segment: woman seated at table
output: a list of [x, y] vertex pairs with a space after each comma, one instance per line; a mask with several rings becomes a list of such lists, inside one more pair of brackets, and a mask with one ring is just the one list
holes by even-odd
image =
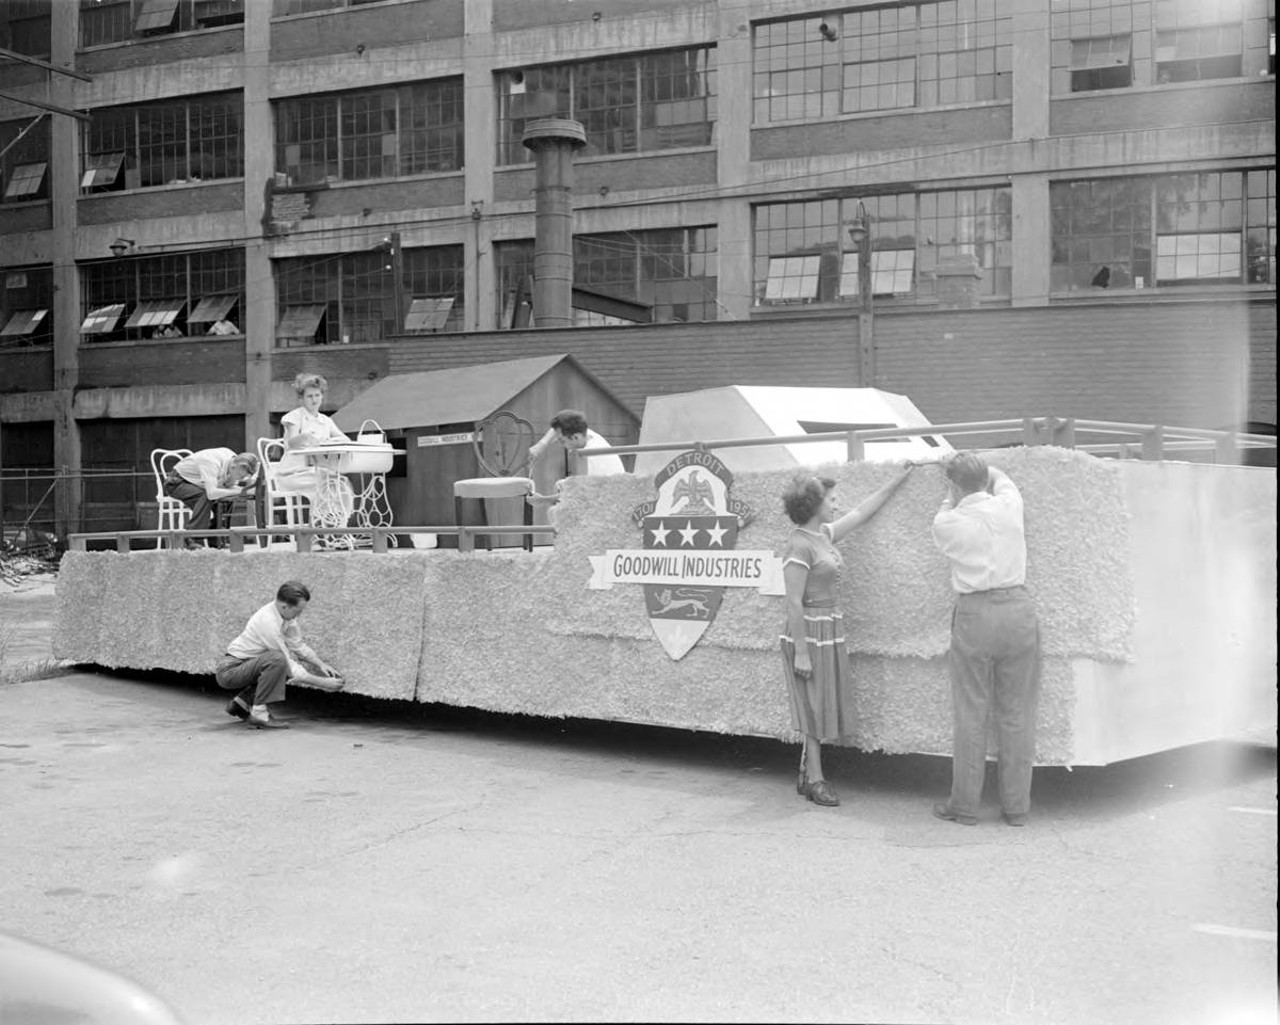
[[327, 442], [351, 442], [350, 438], [341, 431], [330, 417], [319, 410], [328, 386], [325, 378], [316, 374], [299, 373], [295, 378], [294, 388], [302, 404], [284, 415], [281, 422], [286, 452], [275, 468], [276, 488], [306, 494], [312, 503], [313, 520], [340, 521], [344, 526], [354, 507], [354, 496], [351, 486], [344, 476], [326, 468], [314, 465], [297, 450], [317, 447]]

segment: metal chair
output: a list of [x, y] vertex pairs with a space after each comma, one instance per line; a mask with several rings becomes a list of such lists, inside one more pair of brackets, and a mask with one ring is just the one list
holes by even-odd
[[286, 451], [286, 442], [280, 438], [260, 437], [257, 441], [257, 450], [260, 462], [265, 500], [266, 527], [274, 526], [277, 522], [277, 513], [281, 516], [284, 525], [292, 527], [306, 526], [308, 519], [309, 497], [304, 493], [278, 489], [276, 473], [276, 466]]
[[[192, 454], [190, 449], [176, 449], [154, 448], [150, 454], [150, 461], [155, 480], [155, 500], [157, 504], [157, 530], [182, 530], [190, 517], [191, 509], [182, 502], [166, 494], [163, 489], [164, 480], [180, 460]], [[157, 548], [162, 547], [163, 541], [157, 537]]]
[[[476, 423], [472, 442], [478, 465], [491, 476], [459, 480], [454, 483], [455, 523], [462, 526], [464, 499], [480, 499], [485, 525], [489, 525], [485, 499], [523, 498], [523, 526], [533, 526], [533, 507], [528, 498], [534, 493], [534, 481], [528, 476], [515, 475], [517, 470], [528, 470], [528, 452], [533, 440], [534, 430], [532, 423], [506, 410], [501, 410]], [[526, 551], [532, 551], [532, 534], [524, 534], [523, 546]], [[483, 542], [487, 551], [492, 549], [492, 536], [485, 533]]]

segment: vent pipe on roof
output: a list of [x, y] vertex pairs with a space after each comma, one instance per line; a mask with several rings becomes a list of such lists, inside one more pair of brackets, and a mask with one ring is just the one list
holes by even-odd
[[582, 123], [567, 119], [543, 118], [528, 123], [521, 142], [535, 154], [535, 237], [533, 314], [537, 328], [572, 327], [573, 244], [572, 203], [574, 151], [585, 146], [585, 131]]

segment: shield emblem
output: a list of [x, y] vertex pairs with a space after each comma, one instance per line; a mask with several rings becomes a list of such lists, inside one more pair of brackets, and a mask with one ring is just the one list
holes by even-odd
[[[719, 551], [735, 548], [741, 517], [739, 512], [730, 512], [729, 491], [733, 475], [717, 458], [707, 455], [693, 466], [678, 458], [656, 476], [657, 498], [638, 518], [643, 529], [643, 548], [677, 556], [702, 551]], [[644, 584], [647, 614], [655, 634], [671, 658], [678, 660], [694, 646], [712, 623], [723, 599], [724, 586], [664, 584]]]

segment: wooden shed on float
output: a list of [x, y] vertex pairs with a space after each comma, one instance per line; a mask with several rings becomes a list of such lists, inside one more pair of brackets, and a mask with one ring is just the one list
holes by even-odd
[[[533, 424], [531, 441], [541, 438], [555, 412], [568, 408], [582, 410], [591, 428], [616, 445], [637, 443], [640, 418], [569, 354], [555, 354], [529, 358], [389, 375], [371, 386], [332, 415], [339, 428], [353, 436], [367, 420], [375, 421], [395, 447], [405, 449], [386, 478], [387, 493], [396, 524], [439, 525], [454, 523], [453, 485], [456, 480], [485, 476], [473, 444], [478, 424], [504, 409]], [[544, 459], [534, 476], [538, 492], [547, 494], [564, 471]], [[546, 523], [544, 509], [538, 508], [535, 522]]]

